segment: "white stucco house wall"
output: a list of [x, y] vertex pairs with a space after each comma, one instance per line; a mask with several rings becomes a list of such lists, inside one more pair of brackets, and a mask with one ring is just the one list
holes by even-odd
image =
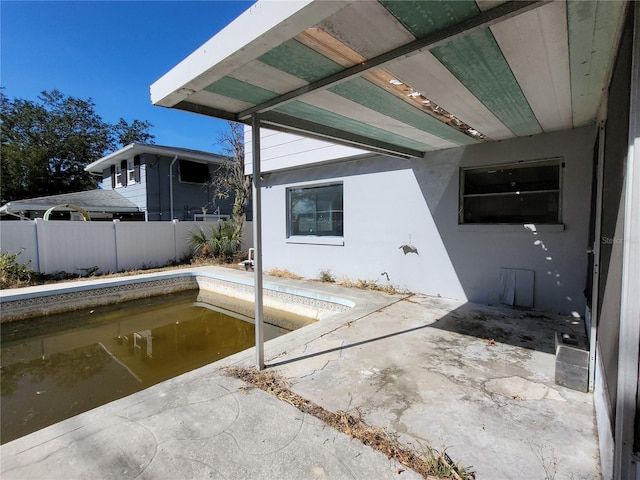
[[[336, 278], [361, 279], [410, 291], [489, 304], [507, 303], [566, 314], [584, 314], [586, 300], [587, 262], [594, 128], [586, 128], [432, 152], [423, 160], [397, 158], [269, 130], [262, 129], [263, 219], [263, 258], [265, 270], [283, 268], [309, 278], [318, 278], [321, 271], [329, 270]], [[517, 168], [554, 159], [560, 163], [560, 220], [552, 223], [460, 223], [459, 212], [461, 205], [460, 172], [471, 167]], [[296, 189], [321, 189], [334, 185], [341, 190], [343, 231], [333, 233], [292, 231], [290, 193]], [[251, 174], [251, 133], [246, 127], [246, 173]], [[505, 278], [518, 269], [518, 280]], [[515, 288], [517, 295], [505, 298], [510, 288]]]

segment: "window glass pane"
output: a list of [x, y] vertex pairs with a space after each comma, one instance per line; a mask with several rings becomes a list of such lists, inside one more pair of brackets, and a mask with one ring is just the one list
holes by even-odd
[[548, 165], [544, 166], [535, 166], [516, 168], [499, 168], [471, 170], [465, 172], [465, 195], [477, 194], [513, 192], [548, 190], [554, 190], [559, 188], [559, 170], [558, 165]]
[[491, 195], [476, 197], [468, 197], [464, 199], [464, 223], [558, 223], [559, 192], [542, 192], [540, 193], [530, 193], [518, 195]]
[[324, 186], [288, 189], [288, 211], [289, 235], [332, 236], [343, 236], [343, 188], [342, 183]]
[[135, 181], [135, 172], [134, 161], [129, 159], [128, 164], [128, 168], [127, 172], [128, 176], [128, 183], [134, 183]]
[[208, 164], [204, 163], [193, 162], [185, 160], [179, 160], [179, 169], [180, 181], [185, 182], [203, 184], [209, 182], [211, 179]]
[[116, 165], [115, 170], [115, 180], [116, 186], [122, 186], [122, 171], [120, 165]]

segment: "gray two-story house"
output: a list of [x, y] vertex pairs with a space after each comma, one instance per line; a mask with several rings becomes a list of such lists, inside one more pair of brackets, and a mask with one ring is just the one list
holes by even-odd
[[133, 143], [88, 165], [85, 170], [102, 177], [102, 190], [112, 190], [136, 205], [146, 221], [161, 221], [176, 220], [187, 221], [225, 218], [230, 215], [233, 204], [233, 197], [222, 199], [217, 198], [215, 189], [211, 181], [215, 175], [220, 175], [219, 168], [228, 159], [221, 155], [188, 149], [141, 143]]

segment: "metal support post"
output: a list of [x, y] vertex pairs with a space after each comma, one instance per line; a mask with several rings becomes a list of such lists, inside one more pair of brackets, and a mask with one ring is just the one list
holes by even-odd
[[259, 371], [264, 369], [264, 343], [263, 320], [263, 286], [262, 263], [262, 243], [261, 214], [261, 181], [260, 158], [260, 115], [255, 112], [252, 116], [252, 145], [253, 175], [252, 179], [253, 193], [253, 220], [254, 252], [254, 268], [255, 318], [256, 369]]

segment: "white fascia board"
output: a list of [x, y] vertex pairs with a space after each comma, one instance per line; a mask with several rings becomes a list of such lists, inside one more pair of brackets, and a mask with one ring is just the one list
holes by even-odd
[[184, 100], [192, 93], [200, 90], [293, 37], [308, 28], [313, 26], [349, 4], [349, 0], [330, 1], [310, 0], [285, 1], [281, 0], [260, 0], [150, 86], [151, 104], [168, 107], [172, 107]]
[[205, 152], [191, 151], [186, 149], [166, 147], [167, 146], [153, 145], [147, 145], [142, 146], [140, 145], [135, 145], [134, 154], [139, 154], [148, 153], [171, 157], [177, 155], [180, 159], [197, 161], [207, 163], [211, 163], [220, 164], [228, 161], [223, 155], [219, 154]]
[[93, 162], [86, 166], [84, 170], [88, 172], [97, 173], [102, 173], [102, 170], [115, 163], [122, 157], [126, 156], [132, 153], [136, 146], [135, 143], [133, 143], [126, 146], [121, 149], [111, 153]]
[[182, 159], [215, 164], [221, 164], [227, 161], [223, 155], [204, 152], [200, 153], [177, 148], [174, 149], [166, 146], [147, 144], [143, 145], [132, 143], [86, 166], [85, 171], [96, 173], [101, 173], [105, 169], [120, 162], [121, 160], [130, 159], [134, 155], [147, 153], [165, 156], [177, 156]]

